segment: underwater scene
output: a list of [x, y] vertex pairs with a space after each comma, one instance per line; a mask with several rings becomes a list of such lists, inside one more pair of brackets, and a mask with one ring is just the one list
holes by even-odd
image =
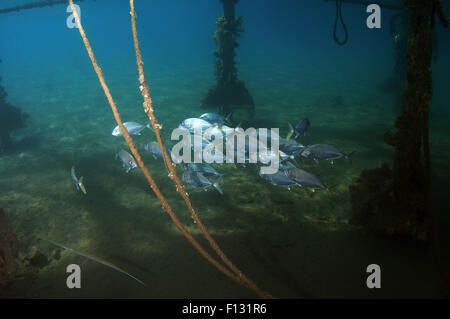
[[[450, 63], [450, 1], [280, 0], [156, 0], [12, 1], [0, 2], [0, 298], [448, 298], [450, 266], [450, 92], [449, 87]], [[240, 133], [245, 143], [228, 146]], [[201, 160], [209, 150], [217, 162]], [[259, 146], [252, 150], [249, 131]]]

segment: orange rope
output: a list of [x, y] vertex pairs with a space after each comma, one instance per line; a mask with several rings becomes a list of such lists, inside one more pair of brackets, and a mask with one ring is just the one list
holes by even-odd
[[[214, 259], [211, 255], [207, 253], [199, 243], [186, 230], [177, 217], [154, 181], [151, 175], [143, 162], [141, 157], [130, 135], [124, 126], [121, 118], [114, 101], [106, 84], [102, 71], [95, 58], [93, 51], [87, 38], [72, 0], [68, 0], [72, 10], [72, 12], [77, 23], [80, 34], [100, 83], [108, 100], [115, 119], [132, 153], [136, 159], [149, 184], [162, 204], [162, 205], [180, 231], [200, 254], [212, 264], [220, 271], [236, 282], [243, 285], [252, 290], [262, 297], [271, 297], [269, 295], [243, 282], [241, 277], [237, 276], [231, 272]], [[152, 119], [152, 125], [159, 138], [160, 146], [162, 143], [159, 133], [160, 126], [157, 124], [156, 119]], [[166, 150], [162, 147], [163, 152]], [[150, 101], [150, 108], [151, 106], [151, 99]]]

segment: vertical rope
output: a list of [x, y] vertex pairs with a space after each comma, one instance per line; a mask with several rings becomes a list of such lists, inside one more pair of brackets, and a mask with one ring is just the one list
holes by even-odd
[[[159, 189], [145, 165], [130, 135], [124, 126], [116, 105], [107, 86], [101, 69], [96, 60], [92, 49], [85, 33], [78, 15], [74, 6], [72, 0], [68, 0], [72, 10], [72, 12], [77, 23], [80, 34], [100, 83], [108, 100], [115, 119], [130, 149], [150, 186], [162, 204], [163, 207], [182, 234], [186, 237], [191, 244], [199, 253], [219, 270], [231, 279], [240, 284], [252, 290], [262, 298], [272, 297], [255, 286], [257, 285], [251, 285], [241, 277], [234, 274], [222, 265], [207, 252], [203, 248], [191, 235], [184, 227]], [[159, 131], [161, 127], [154, 117], [151, 120], [153, 128], [159, 137], [158, 143], [163, 146]], [[148, 105], [151, 109], [151, 102], [147, 86], [147, 93], [146, 102], [150, 102]], [[164, 146], [161, 148], [167, 157]], [[169, 167], [173, 168], [171, 162]], [[141, 59], [141, 69], [143, 71]], [[146, 81], [142, 76], [144, 83]]]

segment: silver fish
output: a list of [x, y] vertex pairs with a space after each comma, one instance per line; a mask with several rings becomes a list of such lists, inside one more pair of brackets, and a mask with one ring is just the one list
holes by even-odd
[[232, 128], [226, 125], [214, 125], [209, 128], [207, 128], [203, 134], [204, 138], [209, 141], [213, 141], [213, 138], [222, 137], [222, 138], [227, 136], [235, 132], [240, 128], [240, 123], [236, 128]]
[[306, 158], [317, 160], [329, 160], [334, 161], [332, 160], [338, 159], [342, 157], [349, 159], [354, 152], [347, 154], [340, 152], [337, 148], [332, 145], [326, 144], [315, 144], [307, 146], [302, 152], [301, 150], [300, 155]]
[[[153, 141], [144, 145], [144, 149], [154, 157], [154, 159], [163, 159], [163, 155], [162, 151], [158, 142]], [[171, 153], [169, 149], [165, 145], [167, 154], [170, 156]]]
[[182, 180], [186, 183], [192, 186], [197, 187], [201, 187], [205, 189], [208, 187], [213, 186], [219, 193], [223, 195], [223, 193], [219, 185], [219, 183], [222, 179], [223, 177], [221, 176], [213, 183], [206, 178], [202, 173], [188, 170], [187, 170], [183, 173], [182, 178]]
[[287, 153], [289, 153], [295, 156], [299, 154], [305, 147], [304, 145], [298, 142], [293, 139], [288, 139], [280, 138], [279, 141], [279, 148], [283, 151]]
[[310, 121], [306, 118], [302, 118], [304, 119], [301, 119], [295, 127], [295, 128], [289, 123], [288, 123], [290, 130], [286, 138], [289, 141], [293, 134], [295, 134], [294, 139], [301, 135], [305, 135], [306, 132], [310, 126]]
[[303, 187], [316, 189], [319, 188], [325, 189], [329, 189], [318, 177], [311, 173], [310, 173], [298, 168], [286, 168], [288, 169], [284, 170], [284, 174], [289, 178], [298, 184]]
[[188, 130], [192, 135], [197, 130], [203, 132], [207, 129], [213, 127], [213, 124], [210, 123], [205, 120], [197, 118], [189, 118], [184, 120], [183, 120], [179, 126], [179, 128], [184, 128]]
[[292, 163], [290, 161], [286, 161], [284, 162], [280, 162], [279, 166], [279, 170], [283, 171], [289, 168], [296, 168], [296, 166]]
[[85, 195], [87, 194], [86, 190], [83, 184], [83, 176], [78, 179], [76, 176], [75, 169], [74, 165], [73, 167], [72, 165], [71, 172], [71, 176], [72, 180], [76, 186], [77, 188], [77, 190], [79, 190]]
[[261, 174], [260, 172], [260, 177], [268, 181], [273, 185], [277, 185], [287, 187], [289, 190], [289, 187], [293, 185], [297, 185], [297, 183], [286, 175], [284, 171], [280, 170], [273, 174]]
[[240, 123], [234, 128], [232, 128], [226, 125], [222, 125], [220, 126], [220, 130], [222, 131], [224, 136], [226, 136], [234, 132], [241, 127], [241, 123]]
[[128, 173], [131, 169], [133, 169], [137, 167], [137, 164], [133, 156], [125, 150], [121, 149], [120, 151], [116, 153], [116, 158], [119, 158], [121, 161], [124, 168], [126, 168], [126, 172]]
[[203, 150], [208, 147], [213, 147], [213, 146], [212, 142], [200, 135], [191, 134], [191, 147], [194, 151], [195, 145], [195, 143], [200, 143], [201, 141], [201, 149]]
[[275, 151], [271, 150], [267, 150], [264, 152], [259, 152], [258, 155], [259, 160], [264, 163], [275, 161], [278, 159], [280, 162], [285, 161], [289, 159], [294, 160], [294, 155], [289, 155], [280, 150], [278, 151], [278, 155]]
[[186, 164], [186, 170], [203, 173], [202, 174], [205, 176], [222, 176], [223, 174], [218, 173], [210, 164], [204, 163], [190, 163]]
[[231, 117], [232, 113], [231, 113], [225, 117], [217, 113], [205, 113], [201, 115], [200, 116], [199, 118], [209, 122], [209, 123], [214, 124], [221, 125], [227, 122], [229, 122]]
[[[140, 135], [141, 131], [147, 127], [147, 128], [151, 128], [150, 124], [145, 125], [145, 126], [139, 123], [135, 122], [124, 122], [123, 124], [131, 136], [132, 135]], [[122, 136], [122, 133], [118, 125], [113, 129], [112, 134], [114, 136]]]

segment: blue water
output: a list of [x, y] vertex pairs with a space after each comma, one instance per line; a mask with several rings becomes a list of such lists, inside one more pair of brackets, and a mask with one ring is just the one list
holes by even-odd
[[[365, 25], [367, 14], [364, 6], [344, 3], [343, 14], [349, 33], [348, 44], [339, 47], [333, 40], [335, 3], [320, 1], [241, 0], [236, 6], [236, 13], [243, 16], [245, 31], [239, 39], [236, 58], [239, 78], [244, 80], [255, 101], [255, 117], [244, 120], [245, 126], [279, 128], [283, 136], [288, 132], [288, 124], [307, 116], [313, 125], [301, 142], [334, 144], [346, 152], [356, 151], [351, 164], [342, 159], [334, 164], [301, 160], [301, 167], [318, 175], [330, 185], [337, 185], [332, 196], [325, 191], [289, 190], [272, 185], [260, 178], [255, 167], [216, 166], [226, 177], [221, 184], [224, 194], [187, 187], [189, 195], [203, 222], [230, 259], [261, 287], [279, 297], [442, 297], [435, 283], [439, 280], [425, 247], [421, 243], [399, 242], [367, 234], [349, 224], [350, 205], [348, 187], [362, 171], [393, 160], [393, 149], [383, 142], [383, 135], [393, 124], [401, 109], [399, 94], [380, 91], [377, 87], [390, 73], [394, 64], [393, 40], [388, 27], [393, 10], [382, 10], [382, 29], [368, 29]], [[120, 148], [127, 149], [124, 140], [110, 136], [116, 124], [78, 32], [66, 26], [66, 4], [0, 14], [0, 75], [10, 103], [29, 113], [27, 127], [13, 132], [14, 150], [0, 155], [0, 206], [6, 210], [9, 225], [20, 241], [18, 279], [3, 294], [9, 297], [139, 297], [148, 298], [205, 297], [254, 298], [254, 294], [232, 282], [203, 259], [180, 234], [164, 211], [139, 170], [126, 174], [113, 153]], [[185, 118], [197, 116], [204, 112], [199, 105], [214, 81], [215, 20], [222, 14], [221, 2], [208, 0], [182, 1], [136, 1], [139, 40], [156, 115], [163, 127], [162, 134], [168, 143], [171, 131]], [[124, 121], [145, 122], [130, 24], [129, 3], [123, 0], [93, 1], [80, 2], [82, 23]], [[450, 186], [449, 91], [448, 85], [450, 42], [450, 31], [437, 24], [438, 60], [433, 63], [433, 91], [431, 118], [431, 139], [437, 210], [446, 207], [445, 190]], [[158, 185], [189, 231], [208, 248], [167, 174], [164, 164], [144, 152], [142, 146], [155, 138], [149, 129], [134, 139]], [[65, 251], [56, 259], [56, 249], [38, 240], [40, 236], [109, 261], [146, 282], [143, 288], [122, 274]], [[375, 292], [365, 287], [365, 266], [374, 262], [384, 265], [386, 288]], [[83, 289], [70, 290], [65, 285], [65, 267], [71, 263], [80, 264], [83, 274]], [[34, 247], [48, 256], [49, 263], [38, 270], [26, 266], [23, 261]], [[76, 191], [69, 174], [73, 164], [84, 177], [88, 196]], [[422, 283], [412, 287], [407, 283], [413, 275]], [[448, 230], [449, 220], [444, 218], [443, 225]], [[444, 239], [444, 249], [450, 240]]]

